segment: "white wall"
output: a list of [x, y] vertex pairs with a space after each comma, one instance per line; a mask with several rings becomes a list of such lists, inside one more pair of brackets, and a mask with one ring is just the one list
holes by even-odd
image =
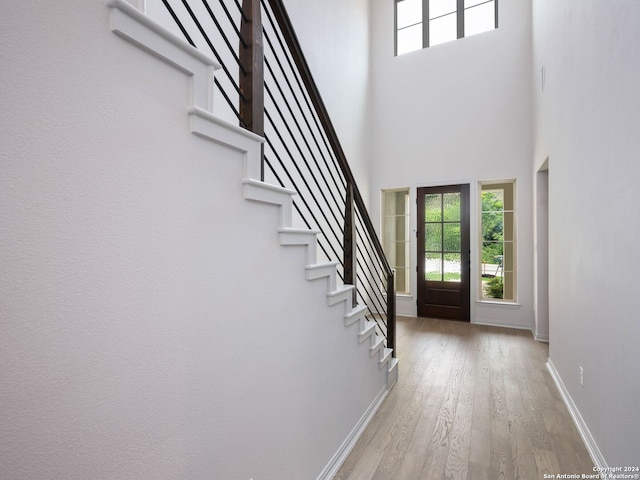
[[346, 155], [365, 201], [369, 198], [369, 159], [371, 147], [368, 126], [370, 120], [369, 99], [369, 11], [371, 2], [364, 0], [326, 0], [320, 1], [298, 0], [286, 0], [285, 4], [295, 28], [303, 50]]
[[[550, 357], [607, 463], [611, 466], [637, 465], [640, 451], [639, 415], [640, 383], [637, 366], [640, 362], [640, 300], [637, 294], [637, 278], [640, 267], [637, 239], [640, 234], [640, 225], [637, 207], [640, 202], [638, 153], [640, 149], [640, 62], [640, 3], [634, 0], [617, 0], [605, 3], [594, 0], [580, 1], [535, 0], [534, 5], [534, 63], [537, 77], [543, 64], [546, 72], [546, 87], [542, 96], [539, 77], [534, 90], [536, 118], [535, 169], [549, 156], [550, 318]], [[579, 366], [584, 367], [584, 387], [579, 384]]]
[[[472, 268], [477, 272], [478, 246], [477, 205], [477, 181], [517, 178], [518, 238], [518, 306], [499, 307], [473, 302], [478, 296], [478, 276], [472, 273], [472, 321], [529, 327], [533, 326], [533, 308], [532, 175], [530, 165], [532, 127], [530, 101], [531, 69], [531, 5], [529, 0], [500, 2], [500, 27], [493, 31], [396, 57], [393, 56], [393, 1], [372, 1], [372, 91], [373, 105], [371, 199], [373, 218], [379, 218], [379, 190], [410, 185], [414, 199], [416, 187], [455, 183], [470, 183], [472, 200]], [[398, 298], [398, 313], [416, 315], [415, 279], [413, 275], [414, 294], [409, 298]], [[416, 264], [415, 242], [412, 246], [414, 266]]]
[[3, 479], [107, 479], [316, 478], [380, 390], [380, 373], [373, 360], [374, 376], [368, 380], [360, 374], [371, 365], [366, 343], [358, 346], [354, 328], [344, 329], [340, 311], [326, 308], [326, 282], [304, 282], [305, 255], [302, 248], [281, 248], [277, 243], [277, 210], [242, 200], [240, 156], [188, 133], [189, 80], [185, 75], [111, 33], [106, 2], [83, 0], [64, 4], [21, 2], [7, 4], [0, 19], [0, 136], [0, 406], [0, 461]]

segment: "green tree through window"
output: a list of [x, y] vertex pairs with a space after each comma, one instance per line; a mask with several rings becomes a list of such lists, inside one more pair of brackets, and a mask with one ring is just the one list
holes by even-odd
[[498, 183], [482, 183], [480, 191], [481, 215], [481, 299], [515, 300], [515, 258], [514, 181], [505, 181]]

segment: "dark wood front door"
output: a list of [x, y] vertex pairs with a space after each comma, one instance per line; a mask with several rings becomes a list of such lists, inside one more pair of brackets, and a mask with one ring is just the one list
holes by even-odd
[[417, 288], [418, 316], [440, 318], [464, 321], [470, 321], [470, 253], [469, 226], [469, 185], [449, 185], [451, 186], [426, 187], [417, 189], [418, 265], [417, 269], [418, 277]]

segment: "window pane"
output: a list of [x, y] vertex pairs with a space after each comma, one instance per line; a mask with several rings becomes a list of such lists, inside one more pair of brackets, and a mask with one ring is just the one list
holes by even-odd
[[513, 242], [505, 242], [503, 247], [504, 251], [503, 260], [503, 266], [505, 271], [514, 271], [514, 267]]
[[497, 276], [482, 281], [482, 294], [484, 298], [497, 299], [503, 299], [503, 293], [504, 289], [503, 284], [503, 277]]
[[422, 24], [420, 24], [402, 29], [397, 31], [397, 55], [399, 55], [421, 49], [423, 45], [422, 32]]
[[407, 266], [404, 261], [406, 257], [406, 242], [396, 242], [395, 249], [396, 247], [396, 253], [394, 261], [396, 267], [403, 267]]
[[497, 242], [493, 242], [485, 241], [482, 243], [483, 247], [483, 256], [482, 261], [485, 263], [500, 263], [500, 259], [498, 257], [502, 256], [504, 252], [504, 242], [501, 241]]
[[484, 32], [495, 29], [495, 2], [491, 1], [465, 10], [465, 16], [464, 20], [465, 24], [465, 37]]
[[515, 277], [513, 272], [505, 272], [503, 279], [503, 294], [502, 298], [505, 300], [515, 300], [514, 290], [515, 282]]
[[434, 223], [430, 224], [425, 224], [425, 251], [431, 251], [442, 252], [442, 224], [438, 223]]
[[464, 5], [464, 7], [465, 9], [482, 3], [484, 3], [488, 0], [465, 0]]
[[443, 195], [443, 211], [444, 221], [460, 221], [460, 193], [448, 193]]
[[430, 222], [439, 222], [442, 220], [441, 215], [441, 194], [431, 194], [429, 195], [425, 195], [425, 221]]
[[504, 208], [504, 192], [501, 188], [500, 190], [490, 190], [482, 191], [481, 197], [482, 199], [482, 212], [498, 211], [502, 211]]
[[406, 208], [405, 204], [407, 197], [407, 193], [404, 191], [383, 191], [383, 195], [384, 211], [385, 215], [404, 215]]
[[456, 14], [454, 13], [439, 18], [435, 20], [431, 20], [429, 23], [429, 45], [432, 46], [457, 39], [457, 23]]
[[448, 252], [461, 252], [461, 244], [460, 223], [451, 223], [449, 224], [443, 224], [443, 234], [444, 238], [443, 243], [443, 251]]
[[425, 279], [435, 281], [442, 281], [442, 254], [430, 253], [426, 254], [425, 263]]
[[408, 240], [408, 231], [406, 223], [407, 223], [407, 218], [404, 216], [398, 216], [394, 217], [395, 221], [395, 241], [403, 241]]
[[395, 285], [397, 293], [408, 293], [409, 283], [409, 268], [395, 268]]
[[432, 19], [448, 14], [453, 13], [457, 11], [457, 0], [429, 0], [429, 18]]
[[482, 213], [482, 233], [483, 241], [502, 241], [504, 238], [504, 221], [502, 212], [498, 212], [492, 213]]
[[501, 243], [483, 242], [482, 259], [482, 266], [481, 273], [483, 277], [491, 277], [502, 274], [503, 268], [503, 244]]
[[395, 241], [395, 237], [393, 229], [394, 219], [396, 217], [385, 217], [384, 222], [384, 226], [382, 235], [383, 245], [385, 249], [385, 253], [389, 256], [391, 252], [387, 249], [387, 245], [389, 245]]
[[502, 215], [504, 215], [504, 230], [503, 237], [505, 241], [514, 241], [514, 212], [506, 212]]
[[446, 281], [461, 282], [462, 262], [461, 253], [453, 254], [449, 253], [444, 255], [444, 280]]
[[397, 3], [397, 24], [396, 28], [399, 29], [422, 22], [422, 0], [402, 0]]

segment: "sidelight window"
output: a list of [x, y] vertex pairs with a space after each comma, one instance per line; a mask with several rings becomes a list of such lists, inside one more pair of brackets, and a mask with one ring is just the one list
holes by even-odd
[[515, 196], [515, 180], [492, 183], [480, 183], [481, 227], [480, 264], [481, 281], [480, 300], [516, 301], [516, 249]]
[[395, 280], [396, 294], [410, 294], [410, 242], [409, 227], [410, 223], [409, 212], [409, 188], [397, 190], [382, 190], [383, 230], [383, 248], [391, 267], [395, 272]]

